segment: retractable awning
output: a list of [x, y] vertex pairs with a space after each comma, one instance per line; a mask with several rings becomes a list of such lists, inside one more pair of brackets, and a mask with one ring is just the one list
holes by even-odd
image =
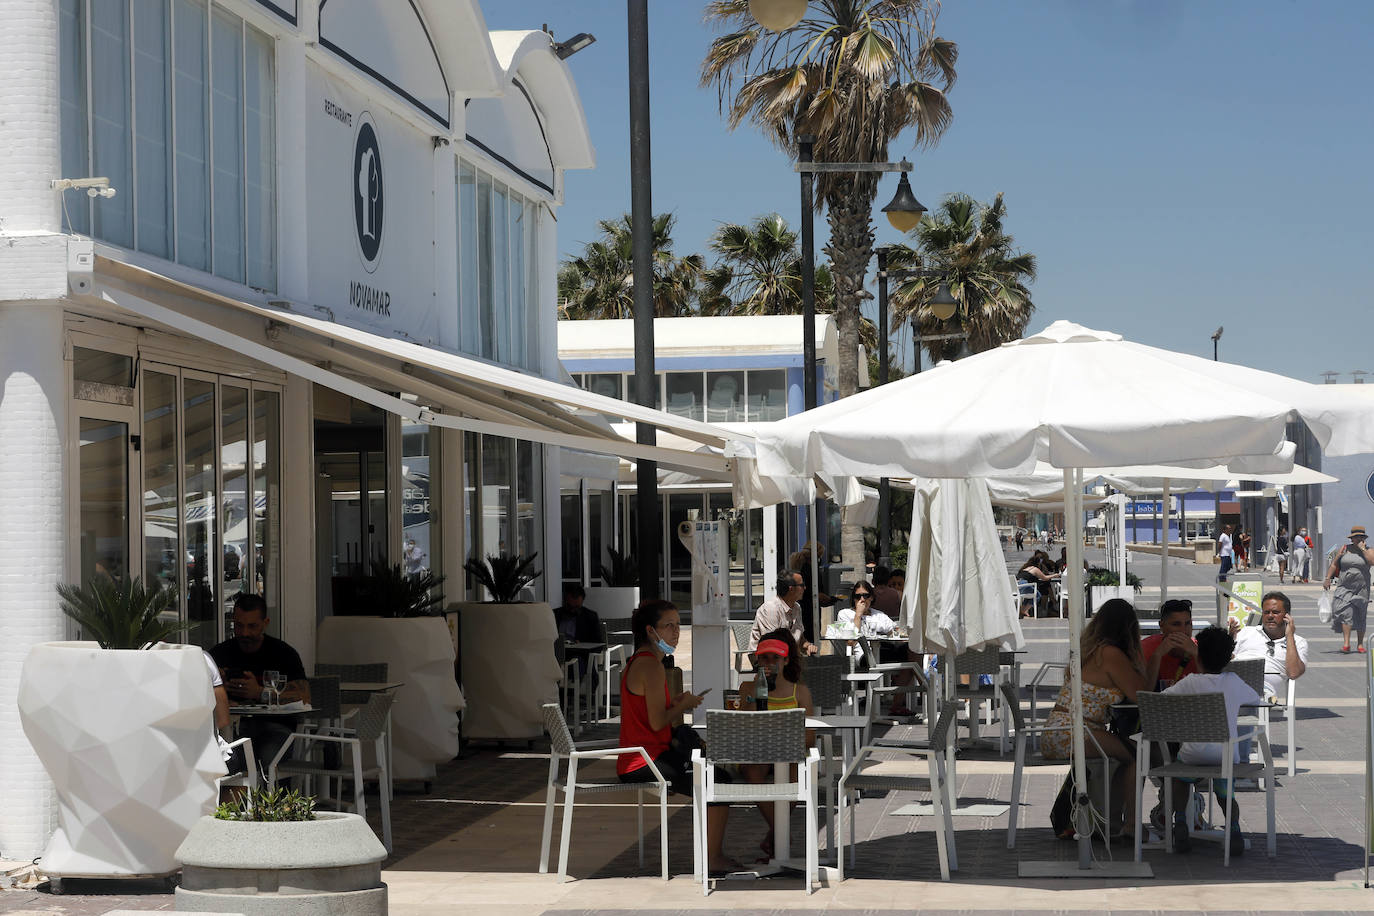
[[[718, 427], [409, 341], [387, 337], [275, 304], [251, 302], [211, 292], [129, 264], [97, 256], [93, 292], [76, 301], [96, 301], [180, 333], [223, 347], [253, 360], [322, 385], [418, 423], [649, 461], [688, 471], [728, 475], [728, 459], [706, 450], [694, 451], [702, 445], [722, 449], [727, 439], [740, 435]], [[691, 447], [644, 446], [617, 434], [606, 418], [646, 422], [692, 442]], [[391, 392], [404, 392], [416, 399], [398, 397]]]

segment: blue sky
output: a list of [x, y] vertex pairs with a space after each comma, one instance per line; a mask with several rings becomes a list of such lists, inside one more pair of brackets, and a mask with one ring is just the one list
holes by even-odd
[[[937, 31], [960, 45], [953, 124], [935, 149], [915, 150], [904, 136], [890, 153], [912, 159], [914, 192], [928, 207], [955, 190], [986, 200], [1003, 191], [1008, 205], [1007, 229], [1039, 260], [1032, 331], [1059, 317], [1121, 333], [1140, 342], [1211, 356], [1211, 332], [1222, 325], [1221, 358], [1314, 381], [1325, 371], [1374, 370], [1362, 329], [1372, 317], [1366, 281], [1374, 240], [1370, 47], [1374, 47], [1374, 3], [1359, 0], [945, 0]], [[797, 225], [800, 191], [788, 156], [747, 125], [731, 133], [719, 114], [714, 90], [698, 88], [699, 63], [714, 33], [699, 21], [703, 4], [688, 0], [650, 2], [654, 209], [677, 214], [676, 251], [701, 253], [716, 226], [776, 211]], [[629, 210], [626, 6], [618, 0], [487, 0], [483, 8], [492, 29], [550, 27], [560, 39], [589, 30], [599, 41], [570, 59], [599, 157], [596, 170], [568, 174], [566, 204], [559, 213], [560, 256], [595, 237], [595, 222]], [[879, 213], [878, 243], [900, 240]], [[896, 179], [888, 178], [879, 190], [879, 207], [891, 196]], [[823, 218], [817, 222], [819, 251], [826, 235]]]

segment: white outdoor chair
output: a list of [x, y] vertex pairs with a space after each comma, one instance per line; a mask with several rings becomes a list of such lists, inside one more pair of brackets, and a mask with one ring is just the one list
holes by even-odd
[[619, 697], [619, 677], [612, 677], [612, 671], [622, 670], [633, 651], [633, 638], [630, 618], [610, 618], [602, 621], [605, 631], [607, 648], [605, 654], [604, 669], [606, 676], [603, 680], [605, 718], [611, 718], [612, 693]]
[[[366, 779], [376, 779], [379, 783], [379, 800], [382, 816], [384, 845], [389, 853], [393, 848], [390, 809], [391, 783], [387, 747], [387, 731], [390, 709], [395, 697], [392, 692], [371, 694], [367, 702], [358, 712], [355, 728], [343, 730], [343, 734], [336, 735], [319, 732], [293, 732], [270, 763], [267, 780], [269, 787], [274, 787], [279, 776], [298, 776], [352, 779], [354, 784], [354, 806], [357, 814], [365, 817], [364, 787]], [[299, 747], [303, 758], [313, 742], [333, 743], [349, 749], [348, 757], [335, 766], [306, 759], [282, 760], [293, 744]], [[373, 767], [363, 768], [362, 747], [365, 742], [373, 746], [376, 763]]]
[[[1260, 707], [1258, 711], [1258, 717], [1267, 738], [1270, 729], [1272, 712], [1279, 712], [1286, 719], [1287, 729], [1287, 747], [1286, 751], [1287, 765], [1287, 776], [1296, 776], [1296, 748], [1295, 725], [1297, 717], [1296, 690], [1296, 680], [1289, 678], [1286, 682], [1285, 698], [1280, 702], [1276, 696], [1274, 702]], [[1263, 690], [1258, 691], [1263, 695]]]
[[620, 642], [612, 642], [606, 622], [600, 621], [601, 638], [606, 647], [594, 656], [598, 674], [593, 701], [594, 718], [600, 718], [600, 711], [604, 705], [606, 718], [610, 718], [610, 700], [613, 687], [618, 685], [619, 675], [623, 670], [628, 654], [628, 646]]
[[[558, 869], [558, 882], [565, 882], [574, 808], [578, 793], [587, 794], [633, 791], [637, 794], [639, 866], [644, 867], [644, 796], [647, 791], [658, 796], [660, 811], [660, 853], [662, 878], [668, 881], [667, 798], [669, 789], [666, 781], [643, 747], [615, 747], [613, 742], [587, 742], [579, 745], [574, 742], [558, 704], [545, 704], [541, 707], [545, 729], [550, 737], [551, 746], [539, 874], [547, 874], [557, 792], [563, 792], [564, 802]], [[613, 759], [623, 753], [639, 753], [654, 776], [654, 781], [643, 783], [581, 781], [576, 777], [581, 760]], [[560, 762], [563, 758], [568, 761], [566, 777], [559, 779]]]
[[230, 774], [218, 778], [217, 787], [221, 789], [225, 787], [242, 787], [251, 791], [257, 788], [260, 775], [251, 742], [251, 738], [241, 738], [221, 745], [221, 749], [225, 751], [242, 747], [245, 766], [244, 772], [236, 774]]
[[[929, 790], [936, 827], [936, 842], [942, 880], [950, 881], [950, 872], [958, 868], [952, 813], [955, 806], [952, 782], [947, 777], [948, 736], [958, 709], [957, 704], [949, 703], [944, 706], [926, 744], [907, 742], [900, 744], [867, 745], [859, 750], [839, 784], [839, 843], [837, 861], [839, 881], [844, 879], [845, 821], [850, 793], [868, 789], [882, 791], [914, 791]], [[867, 764], [876, 763], [869, 758], [875, 753], [896, 754], [925, 759], [927, 773], [875, 771], [864, 772]], [[852, 813], [849, 818], [850, 867], [855, 865], [854, 824]]]
[[[1224, 695], [1219, 693], [1174, 695], [1141, 691], [1136, 694], [1141, 730], [1134, 738], [1137, 744], [1136, 811], [1141, 809], [1144, 782], [1147, 777], [1165, 778], [1164, 800], [1166, 849], [1172, 853], [1173, 836], [1168, 813], [1172, 811], [1172, 777], [1184, 777], [1226, 780], [1234, 795], [1234, 778], [1264, 776], [1266, 789], [1267, 829], [1267, 853], [1272, 858], [1276, 853], [1273, 763], [1267, 739], [1258, 728], [1240, 729], [1236, 738], [1231, 737]], [[1222, 761], [1218, 764], [1191, 764], [1174, 761], [1168, 749], [1168, 742], [1202, 742], [1220, 744]], [[1248, 735], [1258, 736], [1264, 764], [1233, 763], [1234, 749]], [[1230, 832], [1232, 803], [1224, 807], [1222, 837], [1224, 866], [1230, 866]], [[1160, 746], [1163, 764], [1151, 768], [1149, 745], [1152, 741]], [[1142, 819], [1136, 818], [1135, 861], [1141, 861]]]
[[743, 682], [745, 674], [751, 672], [753, 667], [750, 659], [752, 654], [749, 648], [749, 643], [753, 625], [752, 622], [729, 622], [734, 647], [732, 665], [732, 687], [736, 688]]
[[[1001, 676], [1001, 650], [996, 644], [981, 649], [964, 651], [954, 659], [953, 672], [944, 672], [945, 676], [955, 678], [954, 695], [956, 702], [969, 701], [968, 724], [970, 741], [979, 740], [978, 713], [980, 708], [986, 708], [986, 723], [990, 728], [996, 721], [1000, 726], [998, 746], [1000, 754], [1005, 754], [1008, 735], [1006, 716], [997, 714], [997, 707], [1002, 698], [996, 681]], [[994, 684], [981, 685], [978, 678], [984, 674], [994, 678]], [[964, 675], [969, 675], [970, 684], [959, 684], [957, 678]]]
[[[693, 775], [695, 788], [693, 801], [694, 837], [704, 897], [711, 890], [706, 826], [708, 805], [717, 802], [736, 804], [740, 803], [801, 802], [805, 811], [806, 825], [804, 833], [806, 848], [804, 887], [807, 894], [811, 894], [818, 875], [817, 797], [815, 775], [819, 760], [819, 750], [805, 747], [805, 711], [800, 708], [771, 711], [707, 710], [706, 748], [693, 750]], [[716, 768], [723, 764], [750, 764], [797, 765], [797, 781], [756, 784], [742, 782], [718, 783]], [[777, 826], [780, 840], [785, 826], [780, 822]]]

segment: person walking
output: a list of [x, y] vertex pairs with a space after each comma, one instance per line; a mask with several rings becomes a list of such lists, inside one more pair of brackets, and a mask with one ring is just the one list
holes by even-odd
[[1335, 590], [1332, 599], [1332, 630], [1343, 635], [1342, 653], [1350, 653], [1351, 633], [1355, 631], [1357, 652], [1365, 653], [1364, 635], [1369, 597], [1371, 567], [1374, 563], [1374, 551], [1367, 548], [1365, 527], [1353, 526], [1349, 536], [1350, 542], [1334, 556], [1323, 583], [1324, 590], [1331, 590], [1334, 582]]
[[1293, 538], [1293, 559], [1291, 565], [1291, 577], [1293, 582], [1308, 582], [1309, 571], [1308, 566], [1310, 545], [1306, 529], [1302, 528]]
[[1288, 563], [1288, 555], [1290, 547], [1286, 527], [1281, 526], [1276, 539], [1276, 556], [1279, 573], [1279, 582], [1283, 585]]
[[1223, 528], [1221, 533], [1217, 540], [1220, 563], [1220, 569], [1218, 575], [1218, 582], [1226, 582], [1233, 565], [1233, 552], [1231, 532], [1233, 527], [1227, 523]]

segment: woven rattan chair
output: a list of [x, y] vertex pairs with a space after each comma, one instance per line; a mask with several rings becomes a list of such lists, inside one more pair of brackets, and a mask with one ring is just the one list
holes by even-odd
[[[637, 791], [639, 861], [640, 867], [644, 867], [644, 794], [648, 792], [658, 796], [660, 809], [660, 851], [662, 878], [668, 881], [667, 816], [668, 784], [643, 747], [606, 747], [607, 742], [591, 742], [579, 745], [574, 742], [558, 704], [544, 704], [541, 708], [545, 728], [550, 737], [551, 749], [539, 873], [547, 874], [557, 792], [563, 792], [564, 802], [558, 869], [558, 881], [565, 882], [574, 808], [578, 794]], [[655, 782], [638, 783], [579, 781], [577, 775], [579, 761], [613, 758], [621, 754], [639, 752], [655, 777]], [[559, 778], [560, 760], [568, 760], [566, 778]]]
[[[943, 707], [926, 744], [909, 742], [898, 745], [867, 745], [860, 749], [841, 780], [839, 787], [839, 844], [837, 860], [839, 881], [844, 879], [845, 824], [849, 795], [866, 789], [881, 791], [929, 791], [935, 819], [938, 856], [942, 880], [950, 881], [950, 872], [958, 868], [952, 813], [954, 806], [953, 788], [947, 777], [948, 735], [957, 714], [957, 704], [949, 703]], [[925, 774], [907, 771], [894, 773], [886, 766], [865, 772], [865, 768], [874, 753], [902, 755], [924, 759], [928, 768]], [[855, 848], [853, 818], [850, 814], [849, 827], [850, 866], [855, 865]]]
[[[1272, 712], [1276, 710], [1287, 718], [1287, 775], [1296, 776], [1296, 746], [1295, 742], [1296, 698], [1296, 681], [1287, 678], [1285, 698], [1273, 698], [1271, 703], [1259, 708], [1254, 718], [1265, 730], [1265, 735], [1269, 735]], [[1231, 660], [1224, 670], [1234, 671], [1260, 696], [1265, 696], [1265, 674], [1266, 660], [1262, 658]], [[1241, 725], [1251, 724], [1251, 718], [1242, 717]]]
[[751, 655], [749, 644], [753, 626], [752, 622], [729, 622], [734, 647], [732, 664], [733, 678], [733, 686], [737, 687], [745, 680], [744, 675], [752, 670]]
[[[341, 682], [378, 683], [386, 682], [388, 678], [388, 664], [384, 662], [376, 663], [347, 664], [337, 663], [315, 663], [315, 676], [334, 675], [338, 676]], [[369, 696], [368, 692], [344, 690], [340, 697], [342, 704], [365, 704]]]
[[[1172, 777], [1224, 779], [1234, 788], [1234, 778], [1263, 776], [1265, 780], [1267, 811], [1267, 853], [1272, 858], [1276, 853], [1273, 763], [1267, 739], [1260, 728], [1240, 729], [1238, 737], [1231, 737], [1224, 695], [1219, 693], [1199, 694], [1164, 694], [1142, 691], [1137, 693], [1141, 731], [1135, 738], [1137, 745], [1136, 811], [1141, 810], [1144, 780], [1149, 777], [1165, 778], [1164, 811], [1172, 811]], [[1221, 764], [1191, 764], [1174, 761], [1168, 749], [1168, 742], [1202, 742], [1220, 744]], [[1264, 764], [1233, 763], [1234, 749], [1248, 734], [1257, 734], [1264, 759]], [[1223, 822], [1224, 865], [1229, 866], [1232, 804], [1225, 804]], [[1164, 764], [1150, 767], [1150, 742], [1159, 744]], [[1135, 840], [1135, 861], [1141, 861], [1142, 825], [1137, 817]], [[1166, 849], [1173, 851], [1173, 832], [1166, 828]]]
[[1231, 660], [1223, 670], [1233, 672], [1238, 676], [1258, 695], [1263, 696], [1264, 690], [1265, 658], [1254, 658], [1253, 659]]
[[[707, 710], [706, 748], [693, 750], [693, 775], [695, 787], [693, 800], [694, 838], [698, 851], [697, 860], [704, 896], [710, 892], [706, 822], [707, 806], [712, 803], [782, 803], [776, 828], [779, 845], [786, 833], [787, 804], [794, 801], [803, 803], [806, 820], [806, 857], [804, 887], [807, 894], [811, 894], [818, 875], [817, 806], [815, 775], [820, 753], [814, 748], [807, 750], [805, 738], [805, 711], [800, 708], [771, 711]], [[797, 765], [797, 782], [776, 782], [763, 784], [717, 782], [716, 767], [725, 764], [749, 764]]]
[[[279, 776], [307, 776], [346, 779], [354, 781], [354, 804], [357, 814], [365, 817], [364, 785], [366, 779], [375, 778], [379, 781], [379, 795], [383, 825], [383, 841], [388, 853], [393, 849], [390, 810], [390, 778], [386, 749], [388, 714], [395, 698], [391, 693], [372, 694], [358, 713], [356, 727], [343, 735], [332, 735], [315, 732], [293, 732], [270, 763], [267, 784], [274, 787]], [[348, 760], [335, 766], [303, 760], [282, 760], [292, 743], [319, 742], [334, 743], [349, 749]], [[377, 765], [363, 769], [362, 748], [363, 743], [372, 743]]]
[[[1006, 715], [996, 715], [997, 706], [1002, 697], [996, 682], [1001, 672], [1001, 649], [996, 645], [990, 645], [980, 649], [966, 651], [956, 656], [953, 666], [953, 673], [945, 672], [947, 676], [955, 677], [954, 696], [957, 702], [969, 701], [968, 722], [970, 741], [978, 741], [979, 731], [977, 717], [980, 707], [986, 707], [986, 724], [990, 727], [997, 721], [1001, 727], [998, 740], [999, 753], [1006, 754], [1008, 734]], [[979, 680], [982, 675], [993, 677], [994, 683], [990, 685], [980, 685]], [[964, 675], [970, 676], [970, 684], [959, 684], [957, 678]]]

